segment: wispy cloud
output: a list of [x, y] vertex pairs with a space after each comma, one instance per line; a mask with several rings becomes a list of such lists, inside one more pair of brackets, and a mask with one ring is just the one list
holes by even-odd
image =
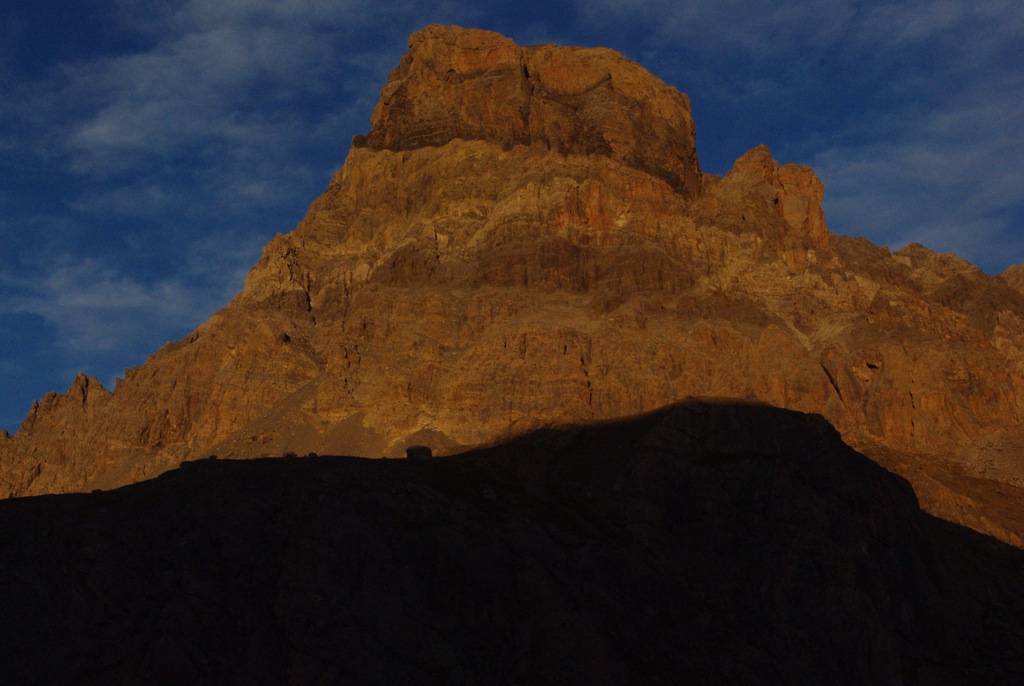
[[369, 113], [385, 75], [404, 49], [404, 34], [395, 32], [387, 41], [369, 41], [362, 35], [392, 23], [415, 26], [425, 2], [371, 5], [321, 0], [192, 0], [160, 3], [120, 0], [115, 19], [126, 34], [139, 36], [140, 49], [58, 64], [40, 79], [12, 84], [12, 98], [0, 106], [0, 145], [16, 152], [3, 166], [60, 165], [90, 188], [69, 202], [72, 209], [154, 219], [178, 208], [194, 218], [203, 213], [217, 217], [237, 204], [246, 211], [279, 203], [282, 197], [308, 196], [323, 182], [325, 165], [340, 163], [348, 137], [368, 126]]
[[255, 245], [228, 244], [223, 235], [194, 245], [189, 259], [172, 277], [148, 281], [94, 257], [81, 260], [65, 254], [38, 266], [35, 274], [0, 272], [0, 313], [32, 314], [42, 319], [57, 332], [56, 345], [84, 361], [97, 354], [119, 349], [136, 350], [153, 345], [155, 339], [178, 337], [195, 323], [207, 317], [241, 287], [247, 267], [259, 255]]
[[1024, 170], [1016, 162], [1024, 153], [1024, 136], [1014, 123], [1024, 120], [1024, 81], [1002, 92], [974, 91], [960, 92], [953, 102], [943, 103], [931, 113], [900, 126], [883, 139], [833, 145], [815, 154], [813, 163], [828, 183], [832, 221], [840, 228], [869, 233], [897, 247], [911, 241], [923, 242], [941, 250], [952, 250], [989, 265], [1024, 257], [1024, 237], [1012, 223], [1013, 212], [1024, 203]]
[[[308, 142], [309, 131], [321, 122], [322, 109], [296, 105], [313, 94], [343, 104], [354, 90], [358, 97], [364, 89], [376, 89], [376, 63], [354, 59], [336, 48], [383, 11], [368, 9], [358, 11], [349, 3], [296, 0], [275, 3], [231, 1], [193, 0], [146, 19], [142, 26], [157, 38], [150, 49], [63, 66], [64, 92], [71, 101], [87, 105], [80, 119], [70, 127], [67, 144], [76, 169], [84, 172], [110, 174], [132, 168], [143, 160], [160, 162], [186, 154], [199, 156], [213, 166], [238, 164], [261, 149], [263, 157], [283, 157]], [[143, 17], [136, 2], [122, 5], [128, 17]]]
[[155, 321], [180, 320], [183, 314], [190, 314], [190, 303], [178, 285], [172, 282], [157, 283], [148, 288], [128, 277], [113, 271], [91, 260], [57, 266], [37, 282], [13, 280], [8, 283], [21, 291], [20, 295], [0, 304], [0, 310], [38, 315], [56, 328], [63, 346], [86, 352], [111, 349], [124, 343], [125, 335], [130, 338], [148, 330]]
[[[840, 140], [814, 153], [812, 160], [828, 184], [833, 224], [896, 246], [918, 241], [942, 251], [954, 251], [993, 270], [1024, 260], [1024, 227], [1014, 225], [1014, 214], [1024, 206], [1024, 171], [1014, 162], [1024, 154], [1024, 133], [1018, 125], [1024, 118], [1024, 73], [1021, 69], [1019, 39], [1024, 29], [1024, 7], [1018, 3], [992, 2], [947, 2], [878, 7], [865, 21], [864, 34], [908, 63], [887, 86], [891, 93], [909, 102], [877, 117], [884, 122], [875, 135], [859, 127], [847, 141]], [[887, 209], [876, 219], [874, 215], [879, 207]]]

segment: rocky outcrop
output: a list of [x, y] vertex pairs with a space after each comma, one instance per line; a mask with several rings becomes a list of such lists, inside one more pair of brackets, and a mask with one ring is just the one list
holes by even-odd
[[191, 462], [150, 482], [104, 493], [0, 501], [0, 669], [9, 683], [308, 683], [322, 680], [361, 684], [491, 684], [499, 673], [503, 684], [604, 684], [651, 683], [1008, 684], [1024, 670], [1024, 552], [922, 514], [907, 483], [845, 446], [822, 418], [751, 405], [692, 403], [624, 422], [550, 429], [453, 459], [417, 461], [328, 458]]
[[522, 48], [504, 36], [488, 31], [430, 26], [412, 36], [408, 52], [388, 79], [372, 117], [373, 128], [368, 136], [357, 138], [355, 144], [379, 149], [404, 150], [443, 145], [455, 139], [482, 139], [509, 148], [520, 144], [554, 150], [563, 154], [606, 155], [663, 179], [679, 191], [692, 197], [701, 185], [695, 145], [695, 129], [687, 97], [612, 50], [543, 46]]
[[1024, 265], [1011, 265], [999, 276], [1018, 292], [1024, 293]]
[[829, 236], [821, 204], [824, 193], [823, 185], [810, 168], [794, 164], [780, 166], [773, 158], [767, 146], [760, 145], [743, 155], [723, 179], [709, 182], [710, 191], [703, 200], [702, 215], [705, 220], [714, 223], [736, 221], [740, 225], [746, 222], [746, 213], [754, 217], [764, 214], [764, 209], [770, 205], [784, 222], [763, 222], [762, 228], [780, 228], [772, 237], [776, 242], [821, 250], [828, 248]]
[[1024, 505], [1005, 505], [1024, 484], [1024, 295], [961, 260], [914, 245], [895, 253], [866, 241], [829, 233], [821, 211], [821, 181], [806, 167], [778, 164], [763, 145], [749, 152], [722, 178], [700, 173], [693, 150], [693, 126], [686, 97], [613, 52], [549, 46], [521, 48], [495, 33], [430, 26], [412, 37], [410, 52], [388, 80], [367, 137], [357, 140], [343, 166], [294, 231], [271, 240], [238, 297], [184, 340], [166, 346], [84, 410], [74, 386], [69, 401], [42, 405], [12, 439], [0, 443], [0, 494], [19, 495], [112, 486], [158, 473], [188, 458], [215, 452], [224, 457], [293, 453], [398, 454], [418, 443], [447, 454], [554, 422], [593, 421], [637, 414], [695, 395], [750, 399], [825, 416], [847, 440], [914, 480], [932, 511], [1014, 542], [1024, 531]]

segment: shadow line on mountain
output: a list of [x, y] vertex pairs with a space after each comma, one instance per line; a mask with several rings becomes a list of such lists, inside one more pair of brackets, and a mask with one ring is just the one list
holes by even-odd
[[542, 429], [461, 455], [420, 461], [332, 458], [195, 461], [155, 479], [107, 492], [25, 498], [0, 502], [0, 601], [6, 617], [0, 628], [0, 670], [20, 681], [195, 683], [345, 681], [360, 683], [492, 683], [497, 672], [509, 683], [653, 683], [681, 678], [736, 683], [816, 682], [855, 683], [999, 683], [1024, 668], [1024, 553], [920, 511], [909, 484], [848, 447], [822, 417], [751, 404], [690, 401], [624, 420]]

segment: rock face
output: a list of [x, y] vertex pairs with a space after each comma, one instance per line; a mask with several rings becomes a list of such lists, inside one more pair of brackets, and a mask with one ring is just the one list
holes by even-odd
[[1018, 264], [1009, 267], [999, 276], [1013, 288], [1019, 292], [1024, 293], [1024, 265]]
[[392, 73], [373, 115], [371, 133], [355, 142], [375, 149], [406, 150], [443, 145], [457, 139], [491, 141], [508, 149], [519, 144], [569, 154], [608, 156], [664, 180], [682, 194], [692, 197], [699, 191], [701, 175], [695, 149], [695, 130], [687, 97], [612, 50], [543, 46], [523, 49], [507, 38], [490, 32], [457, 30], [432, 25], [412, 36], [408, 53]]
[[908, 484], [847, 447], [821, 417], [756, 406], [690, 403], [625, 422], [545, 430], [457, 458], [423, 461], [334, 458], [248, 461], [200, 460], [148, 482], [105, 493], [0, 501], [0, 669], [10, 683], [220, 683], [493, 684], [497, 673], [508, 684], [607, 684], [650, 683], [1009, 684], [1024, 670], [1024, 552], [921, 513]]
[[806, 166], [779, 165], [762, 145], [745, 154], [723, 178], [701, 173], [695, 154], [694, 127], [686, 97], [612, 51], [547, 46], [523, 48], [491, 32], [432, 26], [413, 35], [408, 53], [386, 83], [368, 136], [356, 138], [345, 164], [294, 231], [271, 240], [238, 297], [184, 340], [164, 347], [109, 392], [83, 376], [66, 396], [49, 396], [39, 403], [14, 438], [0, 440], [0, 494], [19, 495], [112, 486], [154, 475], [186, 459], [213, 452], [224, 457], [307, 452], [372, 455], [401, 454], [411, 444], [449, 453], [554, 422], [590, 421], [631, 415], [694, 396], [741, 398], [823, 415], [853, 444], [910, 478], [930, 510], [1019, 544], [1024, 526], [1024, 294], [959, 259], [914, 245], [893, 254], [864, 240], [828, 233], [821, 208], [822, 184]]

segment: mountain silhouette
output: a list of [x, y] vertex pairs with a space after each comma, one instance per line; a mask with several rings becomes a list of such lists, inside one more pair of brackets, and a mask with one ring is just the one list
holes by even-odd
[[920, 511], [909, 484], [845, 445], [827, 421], [819, 417], [755, 404], [695, 400], [622, 421], [547, 428], [445, 459], [375, 460], [338, 457], [191, 461], [155, 479], [106, 492], [19, 498], [0, 502], [0, 670], [6, 683], [674, 684], [678, 683], [1013, 684], [1024, 668], [1024, 552]]

